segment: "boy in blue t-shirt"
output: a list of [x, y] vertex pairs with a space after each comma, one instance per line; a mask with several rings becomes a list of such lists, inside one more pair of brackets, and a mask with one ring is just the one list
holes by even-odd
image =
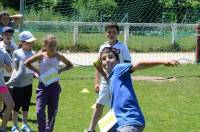
[[116, 117], [117, 119], [117, 123], [112, 127], [110, 131], [113, 132], [142, 132], [145, 126], [145, 120], [142, 112], [140, 108], [133, 88], [131, 76], [131, 73], [137, 70], [140, 70], [152, 67], [159, 65], [172, 66], [177, 66], [180, 64], [176, 61], [145, 61], [139, 62], [135, 64], [126, 63], [122, 64], [119, 64], [119, 56], [114, 48], [107, 47], [105, 48], [104, 48], [100, 54], [100, 63], [94, 63], [94, 65], [99, 72], [104, 75], [107, 74], [108, 77], [109, 75], [109, 79], [111, 94], [111, 109], [113, 109]]

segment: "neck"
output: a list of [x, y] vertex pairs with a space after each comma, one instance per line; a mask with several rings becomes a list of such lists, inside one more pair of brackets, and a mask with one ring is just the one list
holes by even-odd
[[55, 53], [55, 52], [50, 51], [46, 51], [46, 53], [48, 57], [52, 57]]
[[4, 44], [8, 45], [11, 44], [11, 41], [4, 41]]
[[27, 49], [23, 47], [22, 46], [22, 50], [25, 51], [29, 51], [29, 49]]
[[118, 40], [112, 40], [114, 41], [109, 41], [109, 44], [112, 45], [116, 44]]

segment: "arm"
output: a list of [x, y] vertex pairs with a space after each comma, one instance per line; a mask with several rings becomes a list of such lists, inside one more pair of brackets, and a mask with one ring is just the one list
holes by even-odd
[[95, 61], [93, 64], [95, 67], [96, 68], [95, 73], [95, 92], [98, 93], [99, 92], [100, 84], [100, 75], [101, 75], [105, 78], [106, 82], [108, 79], [107, 75], [104, 71], [101, 65], [101, 61], [99, 60]]
[[137, 63], [132, 66], [131, 70], [132, 72], [137, 70], [141, 70], [149, 68], [160, 65], [171, 66], [178, 66], [180, 63], [178, 61], [172, 60], [170, 61], [142, 61]]
[[59, 70], [58, 72], [59, 74], [63, 72], [72, 68], [73, 66], [73, 64], [63, 55], [58, 53], [58, 59], [63, 62], [66, 66], [60, 69]]
[[9, 85], [12, 85], [16, 82], [18, 82], [23, 78], [25, 73], [26, 73], [26, 70], [24, 65], [24, 61], [20, 61], [19, 64], [17, 61], [15, 64], [16, 68], [14, 68], [18, 71], [12, 73], [10, 80], [5, 84]]
[[7, 72], [11, 73], [12, 72], [12, 68], [11, 65], [4, 64], [4, 67]]
[[41, 53], [39, 53], [29, 58], [25, 61], [24, 65], [30, 69], [35, 72], [39, 75], [40, 75], [39, 69], [38, 69], [31, 64], [42, 59], [42, 57], [43, 57]]
[[97, 69], [96, 71], [95, 69], [95, 92], [98, 93], [99, 93], [100, 83], [100, 74]]
[[4, 54], [5, 59], [4, 57], [4, 60], [1, 62], [0, 62], [3, 67], [4, 67], [7, 72], [12, 72], [12, 69], [11, 65], [12, 61], [8, 53], [6, 51]]

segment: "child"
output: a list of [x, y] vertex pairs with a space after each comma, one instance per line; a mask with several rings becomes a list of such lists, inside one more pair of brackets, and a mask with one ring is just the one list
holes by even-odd
[[133, 88], [131, 76], [131, 73], [137, 71], [135, 70], [140, 70], [153, 67], [158, 65], [173, 66], [177, 66], [180, 64], [176, 61], [144, 61], [133, 64], [129, 63], [119, 64], [119, 58], [118, 54], [115, 49], [111, 48], [104, 48], [100, 54], [100, 67], [97, 63], [93, 65], [98, 69], [96, 70], [102, 71], [101, 67], [105, 73], [101, 73], [103, 74], [107, 74], [107, 75], [109, 79], [111, 95], [111, 109], [113, 109], [116, 117], [117, 119], [117, 123], [112, 127], [111, 132], [142, 132], [145, 126], [145, 121], [142, 112], [140, 108]]
[[[43, 76], [53, 70], [57, 73], [59, 74], [63, 72], [72, 68], [73, 67], [72, 63], [61, 54], [60, 53], [56, 51], [57, 40], [56, 39], [53, 35], [48, 35], [44, 40], [44, 44], [42, 52], [41, 52], [37, 54], [25, 61], [25, 65], [29, 68], [34, 71], [39, 75], [40, 75], [40, 80], [38, 88], [36, 92], [36, 109], [38, 124], [38, 131], [41, 132], [52, 132], [53, 130], [58, 107], [59, 95], [61, 91], [61, 88], [57, 77], [53, 77], [53, 82], [49, 84], [42, 79], [42, 75]], [[39, 69], [35, 68], [37, 67], [32, 66], [32, 63], [38, 61], [39, 61]], [[59, 68], [59, 63], [60, 61], [64, 63], [66, 66], [60, 69]], [[48, 109], [48, 117], [46, 121], [46, 116], [45, 111], [47, 105]]]
[[4, 27], [8, 26], [14, 29], [19, 25], [21, 21], [22, 15], [15, 15], [10, 17], [9, 13], [5, 12], [5, 11], [1, 12], [0, 13], [0, 29]]
[[[110, 106], [110, 95], [109, 86], [104, 77], [101, 77], [98, 71], [96, 71], [95, 80], [95, 89], [98, 94], [99, 91], [99, 97], [98, 97], [96, 102], [96, 106], [94, 110], [92, 118], [88, 131], [95, 131], [95, 129], [96, 125], [102, 114], [104, 106], [106, 105]], [[99, 52], [99, 56], [103, 48], [108, 47], [113, 47], [117, 49], [120, 57], [120, 63], [129, 63], [131, 62], [131, 58], [130, 54], [126, 45], [119, 41], [118, 40], [117, 38], [119, 33], [119, 26], [115, 23], [111, 22], [105, 26], [106, 35], [108, 39], [108, 41], [103, 44], [100, 48]]]
[[[0, 43], [0, 48], [4, 49], [10, 56], [13, 61], [13, 54], [14, 50], [18, 49], [17, 48], [17, 46], [14, 42], [13, 40], [12, 42], [12, 38], [14, 31], [11, 27], [3, 27], [2, 30], [2, 41]], [[10, 78], [11, 74], [12, 73], [10, 73], [5, 70], [4, 71], [4, 79], [6, 83]], [[6, 107], [4, 103], [2, 111], [0, 113], [2, 117], [3, 112], [5, 111], [5, 107]], [[10, 94], [12, 94], [12, 90], [10, 87], [9, 90]], [[12, 68], [14, 68], [14, 63], [12, 63]]]
[[[13, 57], [13, 53], [15, 49], [16, 51], [18, 48], [16, 44], [12, 41], [12, 38], [14, 31], [11, 27], [3, 27], [2, 30], [2, 40], [4, 40], [0, 42], [0, 48], [1, 48], [7, 51], [7, 52], [10, 56], [12, 60]], [[11, 74], [7, 72], [4, 73], [4, 78], [6, 82], [10, 79]]]
[[14, 106], [14, 103], [10, 94], [9, 94], [7, 86], [5, 85], [4, 78], [4, 69], [6, 69], [6, 71], [11, 72], [12, 72], [12, 70], [11, 65], [12, 61], [8, 54], [5, 50], [1, 49], [0, 50], [0, 96], [1, 100], [5, 103], [7, 107], [6, 108], [2, 119], [2, 123], [0, 127], [0, 131], [5, 132], [6, 132], [7, 123], [9, 120], [10, 115], [12, 110]]
[[30, 132], [32, 131], [27, 122], [29, 108], [32, 94], [32, 84], [33, 72], [26, 68], [24, 64], [24, 61], [34, 55], [35, 52], [33, 51], [32, 50], [33, 45], [35, 40], [34, 36], [28, 31], [24, 31], [19, 34], [19, 39], [21, 42], [21, 48], [17, 50], [13, 53], [15, 65], [15, 73], [13, 73], [11, 78], [7, 83], [7, 85], [11, 85], [15, 88], [13, 88], [12, 96], [15, 103], [15, 106], [13, 111], [12, 112], [13, 128], [12, 126], [11, 132], [18, 132], [20, 131], [17, 123], [18, 117], [18, 113], [21, 107], [22, 109], [22, 120], [23, 126], [22, 124], [21, 130], [25, 132]]

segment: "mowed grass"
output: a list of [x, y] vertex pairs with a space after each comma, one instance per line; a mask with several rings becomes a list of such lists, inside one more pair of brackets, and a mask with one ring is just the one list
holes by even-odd
[[[168, 68], [161, 66], [141, 71], [136, 71], [132, 76], [150, 76], [179, 77], [174, 81], [164, 81], [160, 82], [144, 81], [134, 81], [134, 88], [141, 108], [145, 116], [146, 121], [146, 125], [145, 132], [198, 132], [200, 129], [199, 120], [200, 114], [199, 109], [200, 111], [200, 80], [200, 65], [182, 65], [178, 68]], [[94, 104], [97, 95], [93, 92], [94, 82], [94, 67], [77, 67], [66, 72], [61, 76], [62, 80], [61, 79], [60, 83], [62, 87], [62, 91], [60, 97], [59, 108], [56, 120], [55, 128], [55, 132], [83, 132], [84, 129], [88, 127], [91, 118], [92, 112], [91, 106]], [[34, 80], [34, 85], [32, 101], [33, 104], [30, 108], [30, 114], [29, 118], [31, 122], [28, 122], [35, 132], [37, 130], [37, 124], [35, 123], [36, 119], [35, 108], [35, 89], [37, 86], [37, 80]], [[89, 93], [83, 93], [79, 92], [84, 88], [86, 88], [92, 92]], [[104, 114], [108, 109], [106, 107]], [[9, 127], [11, 127], [11, 123], [9, 123]]]
[[[106, 41], [107, 41], [106, 34], [104, 33], [92, 33], [94, 32], [88, 33], [80, 32], [78, 35], [75, 47], [73, 44], [73, 33], [67, 32], [60, 32], [54, 31], [44, 32], [32, 30], [30, 28], [30, 30], [37, 39], [35, 43], [35, 45], [34, 49], [36, 50], [40, 50], [43, 44], [43, 39], [45, 35], [49, 34], [53, 34], [57, 37], [58, 43], [58, 48], [59, 50], [64, 51], [68, 50], [72, 52], [96, 52], [98, 51], [100, 46]], [[129, 51], [134, 52], [175, 52], [180, 51], [178, 52], [189, 51], [195, 51], [196, 43], [196, 41], [195, 37], [190, 35], [177, 38], [177, 44], [172, 46], [171, 41], [171, 36], [151, 36], [135, 35], [131, 35], [129, 36], [128, 45]], [[120, 34], [118, 38], [119, 40], [123, 42], [124, 40], [124, 35]], [[17, 33], [16, 35], [16, 42], [17, 40]]]

